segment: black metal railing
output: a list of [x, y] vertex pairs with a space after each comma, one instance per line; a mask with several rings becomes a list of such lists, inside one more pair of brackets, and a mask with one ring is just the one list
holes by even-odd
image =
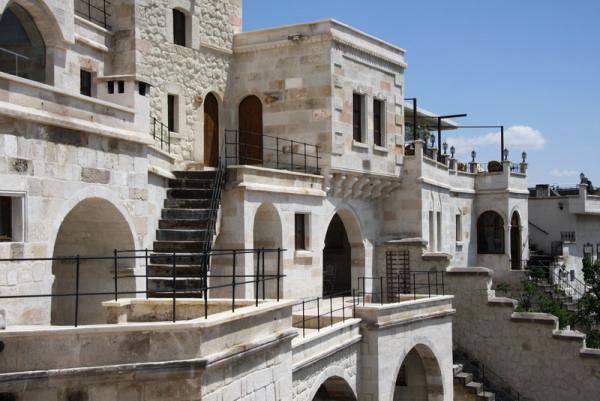
[[171, 148], [171, 133], [169, 127], [163, 123], [157, 117], [152, 117], [152, 121], [151, 134], [153, 138], [159, 145], [161, 150], [167, 150], [170, 154]]
[[[204, 318], [208, 318], [208, 291], [230, 291], [231, 310], [236, 311], [236, 290], [253, 284], [255, 306], [259, 306], [259, 299], [266, 300], [267, 283], [275, 280], [275, 289], [270, 289], [278, 303], [281, 297], [281, 281], [285, 276], [281, 274], [281, 260], [284, 249], [262, 249], [218, 250], [197, 253], [157, 252], [149, 249], [139, 250], [114, 250], [111, 256], [77, 256], [42, 258], [20, 258], [0, 259], [0, 263], [31, 263], [42, 262], [71, 264], [74, 274], [72, 291], [47, 293], [8, 295], [0, 296], [0, 300], [48, 298], [73, 298], [73, 326], [78, 327], [80, 318], [79, 309], [81, 299], [104, 296], [108, 299], [118, 300], [120, 296], [135, 297], [142, 294], [148, 299], [151, 295], [172, 298], [172, 322], [177, 321], [177, 313], [176, 302], [178, 298], [202, 295], [204, 299]], [[231, 274], [208, 274], [208, 269], [203, 269], [196, 274], [178, 274], [178, 257], [206, 260], [219, 257], [220, 265], [230, 264]], [[98, 269], [97, 265], [89, 265], [93, 262], [102, 263], [111, 268], [111, 291], [101, 290], [81, 290], [82, 269]], [[150, 273], [148, 269], [157, 254], [171, 258], [171, 272], [167, 274]], [[253, 275], [239, 274], [237, 268], [237, 259], [246, 254], [254, 254], [256, 261]], [[145, 278], [146, 285], [144, 290], [124, 289], [123, 280], [135, 280]], [[149, 281], [156, 278], [169, 280], [172, 288], [163, 288], [149, 289]], [[200, 284], [192, 288], [177, 288], [177, 281], [182, 279], [199, 279]], [[145, 271], [143, 275], [131, 273], [132, 266], [123, 264], [137, 264], [144, 263]], [[275, 266], [266, 267], [265, 260], [270, 260]], [[273, 262], [274, 258], [265, 258], [265, 255], [276, 255], [277, 261]], [[209, 284], [209, 280], [218, 281], [214, 284]], [[95, 283], [99, 280], [94, 276]], [[228, 263], [223, 259], [230, 259]], [[266, 273], [271, 271], [276, 273]]]
[[219, 157], [217, 169], [213, 180], [211, 200], [210, 200], [208, 220], [207, 230], [205, 232], [204, 244], [205, 248], [204, 251], [212, 251], [212, 246], [213, 238], [215, 234], [218, 213], [220, 205], [223, 187], [224, 187], [226, 172], [226, 167], [222, 157]]
[[102, 26], [106, 29], [111, 29], [110, 23], [111, 11], [111, 2], [108, 0], [75, 0], [75, 13], [81, 17]]
[[[445, 271], [411, 271], [408, 276], [410, 281], [406, 283], [407, 279], [405, 275], [370, 277], [358, 277], [356, 295], [361, 299], [363, 304], [368, 301], [382, 304], [400, 302], [402, 298], [407, 299], [429, 298], [442, 295], [445, 295]], [[398, 285], [393, 286], [388, 284], [394, 280], [398, 280]], [[370, 282], [370, 286], [371, 290], [367, 291], [367, 282]]]
[[423, 153], [424, 157], [426, 157], [432, 160], [434, 160], [434, 153], [433, 148], [425, 147], [423, 147]]
[[315, 174], [320, 174], [319, 162], [321, 158], [319, 151], [319, 146], [289, 139], [251, 132], [235, 130], [225, 130], [225, 164], [230, 165], [255, 165], [268, 168], [279, 169]]
[[357, 304], [357, 298], [354, 294], [349, 296], [347, 292], [342, 292], [338, 294], [331, 294], [327, 296], [304, 299], [293, 305], [293, 326], [302, 330], [302, 337], [306, 336], [307, 329], [315, 329], [319, 331], [325, 328], [333, 326], [335, 323], [344, 322], [348, 319], [355, 317], [355, 311]]

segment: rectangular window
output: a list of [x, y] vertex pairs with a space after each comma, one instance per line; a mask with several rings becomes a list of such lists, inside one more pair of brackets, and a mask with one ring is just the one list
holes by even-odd
[[373, 107], [374, 131], [374, 144], [378, 146], [384, 146], [384, 102], [374, 98]]
[[143, 82], [139, 82], [138, 85], [139, 95], [143, 96], [147, 96], [146, 95], [148, 91], [148, 87], [147, 83]]
[[92, 96], [92, 73], [89, 71], [81, 69], [80, 72], [80, 93], [85, 96]]
[[173, 95], [168, 95], [167, 103], [168, 111], [168, 125], [169, 131], [173, 132], [177, 132], [178, 128], [177, 113], [178, 115], [177, 104], [177, 96]]
[[174, 44], [182, 46], [186, 46], [186, 18], [185, 14], [181, 11], [173, 8], [173, 24]]
[[463, 237], [462, 228], [462, 218], [461, 214], [456, 214], [456, 242], [462, 242]]
[[353, 96], [353, 139], [358, 142], [363, 142], [363, 117], [364, 115], [363, 96], [355, 93]]
[[561, 241], [567, 243], [574, 243], [576, 240], [575, 232], [561, 232]]
[[12, 201], [11, 197], [1, 196], [0, 199], [0, 242], [8, 242], [12, 241]]
[[441, 212], [437, 212], [437, 217], [436, 221], [437, 227], [436, 225], [437, 236], [436, 249], [438, 252], [441, 251], [442, 247], [442, 214]]
[[434, 213], [433, 211], [429, 211], [429, 220], [428, 218], [429, 226], [429, 250], [434, 252], [435, 248], [435, 241], [434, 220]]
[[295, 213], [295, 250], [307, 250], [306, 231], [306, 215], [301, 213]]
[[108, 81], [107, 84], [107, 90], [109, 94], [114, 94], [114, 81]]
[[124, 93], [125, 83], [124, 81], [117, 81], [118, 85], [118, 93]]

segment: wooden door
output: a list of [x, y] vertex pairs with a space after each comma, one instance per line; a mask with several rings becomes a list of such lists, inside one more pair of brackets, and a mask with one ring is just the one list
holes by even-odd
[[263, 123], [262, 114], [263, 116], [262, 104], [259, 98], [255, 96], [248, 96], [240, 103], [239, 110], [239, 163], [242, 165], [246, 164], [251, 165], [261, 165], [263, 162]]
[[217, 167], [219, 154], [219, 118], [218, 103], [216, 97], [212, 94], [209, 93], [206, 97], [204, 103], [204, 165], [210, 167]]

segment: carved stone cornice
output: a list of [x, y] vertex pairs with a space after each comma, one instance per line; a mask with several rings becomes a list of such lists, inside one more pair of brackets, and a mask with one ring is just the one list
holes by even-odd
[[328, 176], [328, 195], [346, 199], [356, 199], [371, 200], [382, 199], [388, 197], [392, 191], [400, 187], [400, 177], [370, 174], [366, 174], [359, 172], [332, 171]]

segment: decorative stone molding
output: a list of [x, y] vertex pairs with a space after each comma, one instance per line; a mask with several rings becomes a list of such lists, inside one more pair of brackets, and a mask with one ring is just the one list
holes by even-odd
[[369, 200], [374, 200], [388, 197], [392, 191], [400, 187], [400, 182], [399, 177], [368, 174], [356, 171], [357, 172], [332, 171], [327, 178], [326, 189], [329, 196], [337, 197], [346, 199], [347, 198]]

